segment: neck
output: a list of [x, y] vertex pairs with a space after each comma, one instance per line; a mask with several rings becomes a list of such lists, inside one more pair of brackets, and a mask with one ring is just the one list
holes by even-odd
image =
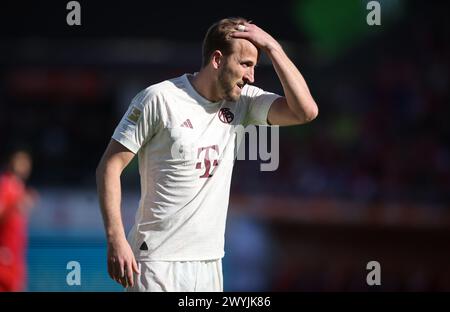
[[217, 102], [221, 100], [217, 93], [217, 89], [215, 88], [216, 82], [212, 75], [208, 72], [207, 68], [202, 68], [195, 76], [191, 76], [190, 81], [195, 90], [203, 97], [212, 102]]

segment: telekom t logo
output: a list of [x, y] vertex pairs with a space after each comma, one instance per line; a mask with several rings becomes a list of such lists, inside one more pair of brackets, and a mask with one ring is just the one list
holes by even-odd
[[[217, 160], [219, 159], [214, 159], [211, 163], [209, 151], [211, 150], [215, 151], [218, 156], [219, 154], [219, 149], [218, 145], [211, 145], [213, 146], [202, 147], [198, 148], [197, 158], [199, 159], [203, 151], [205, 151], [204, 166], [205, 164], [205, 171], [203, 175], [199, 177], [202, 178], [208, 178], [212, 177], [212, 174], [210, 174], [211, 167], [214, 166], [218, 166], [219, 161]], [[198, 162], [196, 165], [196, 169], [202, 169], [202, 162]]]

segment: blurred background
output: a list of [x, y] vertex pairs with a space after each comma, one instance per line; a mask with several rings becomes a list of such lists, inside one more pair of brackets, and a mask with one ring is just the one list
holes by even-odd
[[[104, 3], [81, 0], [81, 26], [67, 26], [67, 0], [26, 3], [2, 1], [0, 13], [0, 155], [9, 146], [24, 145], [32, 152], [33, 170], [28, 184], [40, 194], [28, 220], [27, 276], [25, 291], [122, 291], [107, 275], [105, 237], [95, 188], [95, 168], [118, 122], [136, 93], [149, 85], [200, 69], [202, 38], [210, 25], [223, 17], [240, 16], [248, 18], [277, 38], [304, 76], [319, 107], [319, 117], [308, 125], [280, 128], [280, 166], [276, 172], [259, 172], [259, 161], [237, 161], [234, 169], [223, 266], [225, 291], [450, 291], [450, 183], [449, 68], [449, 6], [447, 1], [381, 1], [381, 26], [369, 26], [365, 20], [369, 12], [366, 0], [292, 0], [261, 4], [243, 1], [229, 3], [128, 1]], [[123, 176], [123, 216], [127, 230], [131, 227], [139, 198], [139, 180], [137, 162], [133, 160]], [[282, 88], [270, 63], [264, 56], [256, 72], [256, 86], [282, 94]], [[78, 261], [81, 266], [81, 285], [69, 286], [66, 281], [68, 261]], [[367, 286], [367, 265], [372, 260], [381, 264], [381, 286]]]

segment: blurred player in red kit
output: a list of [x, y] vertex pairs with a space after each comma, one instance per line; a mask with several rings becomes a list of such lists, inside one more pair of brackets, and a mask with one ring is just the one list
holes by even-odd
[[32, 160], [30, 154], [24, 150], [14, 150], [7, 159], [5, 168], [0, 173], [0, 291], [25, 291], [26, 282], [26, 265], [27, 231], [27, 217], [36, 196], [35, 192], [28, 189], [25, 184], [32, 170]]

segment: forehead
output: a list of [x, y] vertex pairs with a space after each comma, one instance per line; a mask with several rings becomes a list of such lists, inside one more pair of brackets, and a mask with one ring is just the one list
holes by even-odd
[[255, 64], [256, 64], [258, 56], [258, 51], [255, 45], [248, 40], [238, 38], [240, 39], [234, 39], [233, 42], [233, 54], [240, 58], [241, 59], [249, 59], [253, 60]]

